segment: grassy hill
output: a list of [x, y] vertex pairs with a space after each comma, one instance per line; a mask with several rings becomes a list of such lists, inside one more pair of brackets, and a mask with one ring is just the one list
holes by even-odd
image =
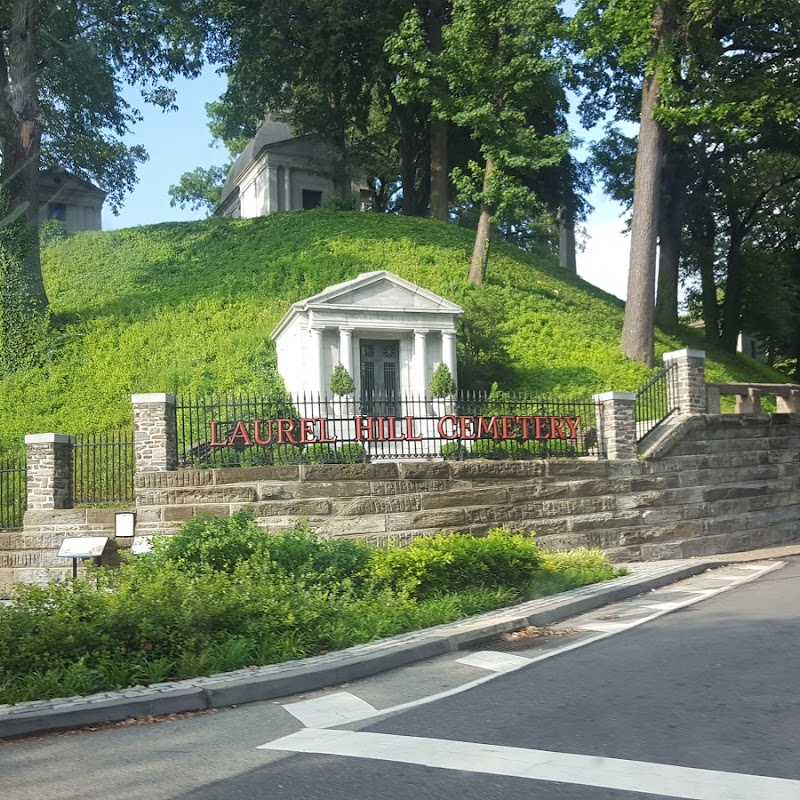
[[[596, 391], [636, 389], [648, 371], [626, 360], [618, 351], [624, 304], [580, 279], [564, 274], [548, 254], [532, 255], [500, 243], [493, 244], [487, 284], [477, 290], [466, 279], [473, 238], [469, 231], [431, 221], [379, 215], [315, 211], [289, 213], [243, 221], [213, 220], [79, 234], [44, 251], [43, 266], [53, 312], [61, 326], [44, 367], [23, 371], [0, 381], [0, 440], [30, 432], [92, 433], [130, 423], [130, 394], [138, 392], [189, 392], [270, 391], [279, 385], [270, 331], [293, 302], [367, 270], [387, 269], [465, 306], [475, 340], [504, 343], [511, 361], [496, 377], [502, 388], [522, 388], [544, 394], [582, 397]], [[714, 380], [780, 380], [781, 376], [749, 359], [709, 352], [708, 376]], [[704, 347], [703, 340], [687, 331], [682, 341], [658, 334], [656, 355], [683, 346]]]

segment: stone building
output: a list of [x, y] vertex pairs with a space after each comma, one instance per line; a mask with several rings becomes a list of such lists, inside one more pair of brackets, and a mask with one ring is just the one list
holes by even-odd
[[[290, 210], [315, 208], [335, 194], [331, 166], [333, 157], [331, 145], [322, 137], [316, 134], [296, 135], [289, 124], [273, 113], [262, 123], [256, 134], [232, 165], [223, 188], [216, 215], [228, 218], [249, 218]], [[372, 194], [363, 173], [351, 176], [350, 189], [356, 207], [364, 210], [371, 206]]]
[[382, 396], [419, 397], [426, 395], [431, 376], [438, 363], [444, 362], [456, 378], [456, 323], [463, 310], [450, 301], [385, 270], [361, 274], [357, 278], [327, 288], [320, 293], [293, 304], [271, 334], [276, 343], [278, 367], [287, 389], [293, 395], [328, 393], [330, 377], [336, 364], [341, 363], [352, 376], [359, 396], [375, 393]]
[[63, 223], [68, 231], [73, 232], [88, 230], [102, 230], [101, 211], [107, 193], [90, 182], [59, 168], [41, 169], [39, 184], [40, 202], [38, 219], [40, 223], [53, 218]]

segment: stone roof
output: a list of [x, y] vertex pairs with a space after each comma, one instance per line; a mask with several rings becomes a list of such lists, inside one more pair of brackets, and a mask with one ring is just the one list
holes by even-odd
[[238, 188], [238, 180], [249, 166], [258, 156], [265, 147], [298, 138], [291, 126], [276, 114], [270, 113], [242, 152], [236, 159], [231, 167], [222, 190], [220, 204]]

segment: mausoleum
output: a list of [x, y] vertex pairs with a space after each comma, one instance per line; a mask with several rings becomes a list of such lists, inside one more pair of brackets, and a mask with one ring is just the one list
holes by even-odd
[[456, 323], [464, 311], [454, 303], [387, 271], [375, 271], [327, 288], [320, 293], [293, 304], [271, 334], [276, 343], [278, 368], [288, 391], [294, 395], [329, 395], [331, 374], [340, 362], [354, 379], [356, 395], [366, 399], [372, 396], [385, 399], [426, 396], [431, 375], [440, 362], [444, 362], [456, 380]]

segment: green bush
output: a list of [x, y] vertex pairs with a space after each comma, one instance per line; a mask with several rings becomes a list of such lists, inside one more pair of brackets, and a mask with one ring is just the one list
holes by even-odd
[[356, 442], [338, 444], [335, 448], [325, 444], [315, 444], [307, 446], [305, 450], [305, 456], [308, 463], [317, 464], [332, 464], [361, 463], [367, 460], [366, 450], [362, 445]]
[[498, 528], [490, 531], [485, 538], [456, 533], [417, 538], [405, 547], [392, 547], [373, 551], [369, 567], [372, 582], [377, 587], [403, 592], [418, 598], [428, 598], [435, 595], [475, 588], [502, 588], [520, 590], [529, 581], [541, 562], [541, 553], [532, 538]]
[[440, 362], [433, 374], [430, 381], [429, 388], [430, 395], [435, 398], [447, 397], [456, 393], [456, 385], [449, 368], [444, 362]]
[[352, 377], [345, 367], [341, 363], [337, 363], [332, 373], [330, 381], [330, 391], [335, 395], [341, 396], [354, 394], [355, 389], [355, 384]]
[[462, 459], [476, 459], [480, 458], [494, 460], [513, 459], [517, 460], [547, 458], [547, 445], [543, 442], [532, 440], [521, 441], [513, 440], [499, 442], [492, 439], [480, 439], [467, 442], [449, 442], [442, 446], [441, 453], [442, 457], [449, 460]]

